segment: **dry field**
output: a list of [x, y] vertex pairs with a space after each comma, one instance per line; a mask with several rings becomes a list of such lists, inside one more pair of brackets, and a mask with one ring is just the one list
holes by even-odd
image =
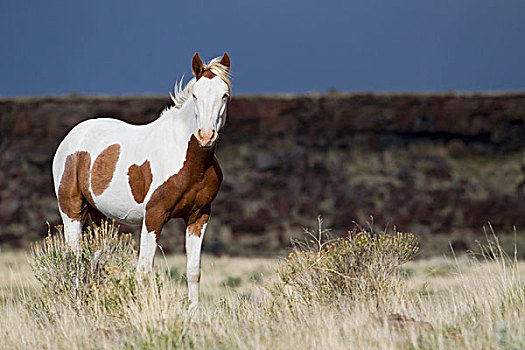
[[380, 303], [338, 298], [329, 303], [313, 300], [306, 303], [272, 293], [271, 287], [278, 279], [275, 269], [284, 261], [279, 259], [243, 258], [203, 256], [201, 289], [202, 304], [195, 314], [188, 314], [183, 275], [185, 258], [180, 255], [165, 257], [160, 254], [156, 257], [157, 282], [139, 289], [134, 299], [126, 302], [116, 313], [96, 308], [89, 313], [81, 312], [72, 305], [63, 304], [51, 313], [35, 310], [35, 302], [43, 294], [24, 253], [0, 251], [0, 349], [160, 349], [183, 348], [208, 349], [433, 349], [520, 349], [525, 347], [525, 264], [514, 260], [512, 251], [509, 259], [473, 259], [463, 256], [457, 259], [434, 258], [409, 262], [400, 269], [399, 282], [394, 292]]

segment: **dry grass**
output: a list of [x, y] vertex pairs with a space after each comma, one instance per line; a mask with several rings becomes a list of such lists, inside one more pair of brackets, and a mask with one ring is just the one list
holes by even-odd
[[479, 349], [486, 348], [517, 349], [525, 347], [525, 290], [523, 282], [525, 264], [503, 254], [496, 244], [474, 259], [463, 257], [453, 262], [437, 258], [406, 263], [400, 271], [405, 281], [399, 291], [391, 295], [388, 303], [378, 304], [341, 298], [331, 303], [283, 303], [287, 306], [276, 307], [275, 298], [266, 288], [278, 280], [274, 271], [281, 262], [273, 259], [219, 258], [203, 256], [202, 306], [195, 315], [188, 315], [183, 274], [184, 258], [180, 256], [167, 257], [157, 256], [158, 279], [139, 287], [130, 300], [121, 306], [119, 317], [108, 317], [107, 311], [87, 312], [66, 306], [52, 319], [35, 318], [28, 306], [36, 297], [42, 297], [42, 292], [29, 267], [25, 255], [18, 253], [0, 252], [0, 349], [167, 349], [171, 348], [266, 349], [305, 348], [454, 349]]

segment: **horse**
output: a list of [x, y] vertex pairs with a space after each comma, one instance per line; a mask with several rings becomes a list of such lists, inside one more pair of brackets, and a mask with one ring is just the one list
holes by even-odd
[[141, 226], [140, 249], [136, 272], [141, 277], [151, 272], [155, 253], [163, 227], [171, 218], [183, 218], [186, 225], [185, 239], [187, 262], [188, 297], [191, 309], [198, 305], [199, 293], [201, 246], [211, 212], [211, 204], [219, 190], [223, 176], [215, 151], [220, 129], [225, 125], [227, 105], [231, 95], [230, 70], [230, 59], [227, 53], [204, 64], [196, 52], [192, 59], [193, 78], [182, 88], [184, 76], [175, 85], [174, 94], [169, 93], [174, 105], [166, 108], [155, 121], [144, 125], [132, 125], [116, 119], [104, 118], [89, 119], [78, 124], [69, 132], [57, 148], [52, 165], [54, 185], [64, 229], [66, 243], [76, 252], [80, 249], [82, 228], [88, 217], [100, 219], [106, 217], [121, 223]]

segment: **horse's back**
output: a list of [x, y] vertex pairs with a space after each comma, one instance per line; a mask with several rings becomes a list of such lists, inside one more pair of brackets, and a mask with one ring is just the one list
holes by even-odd
[[69, 153], [81, 149], [86, 149], [95, 150], [97, 145], [103, 145], [114, 140], [121, 142], [125, 139], [121, 136], [131, 136], [130, 134], [136, 133], [139, 126], [132, 125], [117, 119], [105, 118], [98, 118], [94, 119], [89, 119], [78, 124], [68, 133], [59, 146], [57, 154], [61, 152]]

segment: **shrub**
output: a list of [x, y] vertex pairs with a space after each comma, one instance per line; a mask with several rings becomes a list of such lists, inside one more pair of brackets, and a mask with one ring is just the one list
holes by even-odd
[[134, 275], [136, 256], [135, 243], [130, 233], [118, 235], [118, 227], [112, 223], [104, 222], [99, 226], [95, 225], [88, 227], [81, 240], [81, 248], [79, 252], [72, 251], [65, 241], [60, 226], [56, 235], [50, 235], [41, 242], [35, 243], [32, 247], [29, 254], [29, 260], [32, 270], [42, 289], [42, 297], [31, 305], [32, 309], [44, 310], [56, 314], [62, 310], [70, 308], [78, 312], [84, 310], [94, 310], [117, 311], [124, 301], [135, 295], [136, 283]]
[[277, 270], [279, 281], [271, 290], [275, 293], [285, 295], [288, 300], [293, 302], [297, 301], [309, 303], [316, 301], [324, 303], [329, 303], [340, 297], [349, 298], [353, 300], [370, 300], [377, 302], [395, 292], [402, 283], [402, 277], [397, 274], [399, 267], [406, 262], [414, 258], [418, 250], [418, 242], [413, 234], [396, 232], [391, 234], [382, 232], [378, 233], [361, 230], [350, 231], [347, 236], [339, 239], [323, 242], [327, 230], [322, 230], [322, 221], [319, 217], [318, 233], [305, 230], [305, 233], [313, 239], [302, 244], [296, 244], [293, 251], [279, 266]]
[[[31, 320], [43, 329], [55, 330], [67, 328], [71, 324], [74, 335], [66, 335], [66, 348], [128, 348], [132, 349], [169, 348], [180, 348], [189, 328], [182, 315], [186, 305], [175, 284], [171, 284], [168, 276], [161, 275], [154, 273], [148, 278], [135, 279], [136, 254], [135, 243], [130, 234], [118, 234], [118, 227], [111, 223], [103, 222], [100, 226], [93, 225], [82, 235], [80, 252], [73, 252], [65, 242], [61, 229], [54, 235], [50, 235], [41, 242], [34, 244], [29, 254], [30, 265], [36, 278], [41, 283], [41, 294], [25, 302]], [[78, 333], [81, 338], [75, 338]]]

